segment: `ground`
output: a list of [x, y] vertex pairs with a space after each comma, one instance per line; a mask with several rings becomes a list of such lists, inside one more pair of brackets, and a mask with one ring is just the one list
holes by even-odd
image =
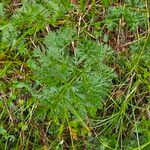
[[2, 0], [0, 3], [0, 149], [12, 150], [17, 149], [42, 149], [46, 150], [50, 149], [97, 150], [109, 149], [120, 150], [149, 150], [150, 144], [150, 43], [150, 4], [148, 0], [48, 0]]

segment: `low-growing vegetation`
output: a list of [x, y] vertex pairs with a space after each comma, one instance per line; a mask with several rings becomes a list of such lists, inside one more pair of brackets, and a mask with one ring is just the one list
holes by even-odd
[[0, 149], [11, 150], [52, 150], [70, 149], [77, 150], [150, 150], [150, 4], [149, 0], [1, 0], [0, 5]]

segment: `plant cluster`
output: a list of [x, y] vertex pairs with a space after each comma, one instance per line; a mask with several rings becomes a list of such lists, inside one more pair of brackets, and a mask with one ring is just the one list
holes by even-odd
[[128, 150], [149, 150], [150, 144], [150, 59], [150, 32], [149, 12], [150, 6], [148, 0], [127, 0], [119, 2], [115, 0], [94, 0], [90, 1], [80, 0], [2, 0], [0, 3], [0, 149], [65, 149], [93, 149], [97, 150], [101, 149]]

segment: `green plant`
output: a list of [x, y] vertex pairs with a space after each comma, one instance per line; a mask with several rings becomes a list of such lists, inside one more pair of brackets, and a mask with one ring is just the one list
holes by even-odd
[[41, 87], [38, 92], [35, 91], [34, 97], [38, 98], [40, 104], [46, 109], [40, 112], [44, 115], [36, 118], [44, 120], [47, 115], [53, 120], [57, 119], [61, 127], [62, 124], [62, 120], [66, 121], [70, 121], [75, 120], [89, 131], [86, 121], [88, 117], [95, 117], [97, 110], [102, 108], [102, 104], [101, 102], [106, 96], [111, 89], [112, 83], [112, 79], [115, 77], [113, 71], [103, 63], [104, 59], [105, 59], [109, 52], [110, 48], [101, 44], [98, 44], [86, 39], [78, 39], [78, 42], [76, 43], [76, 47], [71, 47], [71, 43], [76, 39], [75, 31], [69, 28], [60, 29], [60, 30], [56, 32], [50, 32], [44, 41], [46, 48], [41, 50], [37, 48], [34, 52], [33, 58], [30, 59], [28, 63], [33, 69], [34, 76], [36, 84]]
[[74, 0], [3, 0], [0, 3], [0, 149], [80, 149], [110, 149], [119, 150], [123, 149], [130, 150], [149, 150], [150, 141], [149, 124], [149, 116], [150, 72], [150, 61], [149, 57], [150, 39], [149, 32], [150, 28], [149, 17], [149, 5], [148, 0], [127, 0], [119, 2], [115, 0], [96, 0], [88, 1], [82, 0], [78, 1]]

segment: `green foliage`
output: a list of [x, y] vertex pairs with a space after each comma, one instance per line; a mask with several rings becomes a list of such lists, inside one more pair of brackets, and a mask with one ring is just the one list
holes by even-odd
[[[56, 32], [50, 32], [44, 41], [46, 48], [41, 51], [39, 48], [34, 51], [34, 58], [29, 60], [29, 64], [33, 68], [36, 81], [42, 88], [35, 96], [41, 101], [41, 105], [44, 104], [51, 110], [49, 112], [51, 117], [62, 117], [67, 111], [67, 116], [71, 116], [71, 114], [78, 118], [76, 113], [80, 114], [81, 118], [84, 120], [89, 113], [93, 118], [97, 110], [102, 108], [101, 102], [106, 96], [110, 90], [112, 84], [111, 82], [114, 77], [113, 71], [102, 62], [106, 57], [110, 48], [101, 44], [98, 44], [86, 39], [78, 40], [75, 50], [74, 54], [71, 54], [70, 44], [75, 36], [75, 31], [69, 28], [65, 28], [60, 30]], [[35, 61], [32, 60], [35, 59]]]
[[[109, 7], [108, 12], [108, 14], [105, 20], [105, 21], [107, 25], [108, 29], [112, 30], [116, 28], [117, 26], [118, 28], [119, 22], [120, 19], [124, 19], [126, 26], [130, 31], [134, 32], [140, 27], [144, 27], [145, 29], [146, 15], [146, 14], [141, 11], [136, 11], [131, 9], [130, 7], [119, 6], [117, 7]], [[143, 6], [143, 2], [142, 5], [139, 6]]]
[[103, 5], [106, 7], [108, 7], [110, 3], [110, 0], [102, 0]]
[[[15, 14], [11, 16], [9, 21], [4, 24], [5, 25], [0, 26], [1, 31], [2, 30], [0, 42], [1, 40], [1, 47], [0, 45], [1, 50], [9, 47], [15, 44], [20, 36], [22, 36], [22, 32], [26, 33], [26, 30], [35, 28], [37, 33], [41, 29], [45, 28], [46, 25], [49, 24], [55, 25], [57, 20], [64, 16], [67, 11], [65, 6], [59, 1], [50, 1], [46, 2], [42, 1], [39, 3], [34, 2], [36, 1], [29, 1], [31, 2], [25, 1], [23, 1], [22, 6], [22, 7], [17, 9]], [[67, 7], [69, 7], [68, 4]], [[1, 14], [2, 16], [2, 11]]]
[[150, 53], [149, 19], [148, 21], [149, 13], [147, 5], [148, 1], [134, 0], [117, 1], [107, 0], [98, 1], [96, 0], [89, 1], [83, 0], [78, 1], [62, 0], [2, 0], [0, 3], [0, 149], [36, 149], [74, 149], [106, 149], [125, 150], [142, 149], [149, 150], [150, 140], [149, 128], [150, 108]]
[[3, 18], [5, 14], [4, 9], [3, 3], [0, 3], [0, 17]]

